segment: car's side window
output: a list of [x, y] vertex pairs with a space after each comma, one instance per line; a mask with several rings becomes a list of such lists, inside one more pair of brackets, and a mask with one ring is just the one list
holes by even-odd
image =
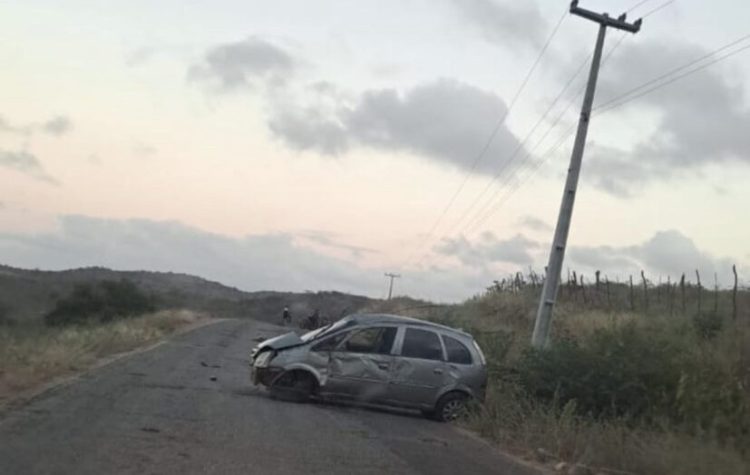
[[405, 332], [401, 355], [406, 357], [417, 358], [432, 360], [443, 360], [443, 350], [438, 335], [433, 331], [411, 328], [407, 328]]
[[333, 351], [350, 332], [342, 332], [335, 335], [326, 338], [314, 345], [311, 349], [311, 351], [318, 352], [322, 352]]
[[377, 328], [369, 328], [356, 332], [347, 340], [343, 346], [344, 351], [356, 353], [365, 353], [390, 354], [397, 330], [395, 327], [379, 327]]
[[450, 363], [461, 364], [472, 364], [472, 357], [468, 348], [457, 339], [442, 334], [443, 341], [445, 345], [448, 360]]

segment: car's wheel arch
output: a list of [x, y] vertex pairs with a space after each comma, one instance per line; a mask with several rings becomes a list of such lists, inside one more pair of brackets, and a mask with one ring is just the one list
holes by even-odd
[[443, 414], [447, 406], [452, 402], [461, 401], [459, 404], [465, 411], [466, 404], [472, 397], [466, 390], [455, 389], [457, 390], [452, 390], [445, 393], [438, 399], [433, 410], [427, 411], [426, 415], [429, 417], [441, 422], [447, 422], [453, 420], [455, 416], [445, 417]]
[[463, 395], [469, 399], [474, 399], [475, 397], [474, 392], [469, 388], [465, 386], [461, 385], [453, 385], [442, 389], [434, 400], [432, 404], [432, 408], [434, 408], [442, 398], [446, 396], [447, 394], [455, 392]]
[[317, 389], [322, 385], [322, 377], [319, 371], [311, 366], [304, 364], [292, 364], [285, 366], [279, 374], [274, 380], [278, 379], [284, 375], [292, 372], [296, 372], [308, 375], [314, 382]]

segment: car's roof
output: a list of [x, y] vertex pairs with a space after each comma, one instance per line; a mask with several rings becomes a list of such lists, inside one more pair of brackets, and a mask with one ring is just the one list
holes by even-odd
[[413, 326], [421, 326], [437, 330], [441, 330], [459, 334], [469, 338], [473, 338], [469, 334], [461, 330], [443, 325], [431, 322], [410, 317], [391, 314], [372, 313], [358, 314], [349, 315], [341, 320], [352, 322], [349, 324], [365, 325], [388, 324], [407, 324]]

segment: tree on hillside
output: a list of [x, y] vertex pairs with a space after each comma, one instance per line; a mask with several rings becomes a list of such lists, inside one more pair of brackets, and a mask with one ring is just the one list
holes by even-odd
[[94, 284], [80, 284], [76, 285], [70, 295], [58, 300], [53, 310], [45, 316], [45, 322], [49, 325], [61, 325], [92, 322], [106, 322], [119, 318], [123, 318], [142, 314], [154, 310], [155, 306], [153, 298], [138, 288], [133, 282], [124, 279], [119, 281], [101, 281]]
[[0, 301], [0, 325], [8, 324], [12, 323], [12, 318], [11, 320], [10, 316], [11, 307], [4, 302]]

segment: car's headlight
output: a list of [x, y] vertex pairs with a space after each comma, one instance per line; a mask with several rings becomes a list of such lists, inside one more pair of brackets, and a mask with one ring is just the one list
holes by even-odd
[[254, 367], [266, 367], [270, 361], [272, 357], [272, 350], [262, 352], [255, 358], [254, 363]]

